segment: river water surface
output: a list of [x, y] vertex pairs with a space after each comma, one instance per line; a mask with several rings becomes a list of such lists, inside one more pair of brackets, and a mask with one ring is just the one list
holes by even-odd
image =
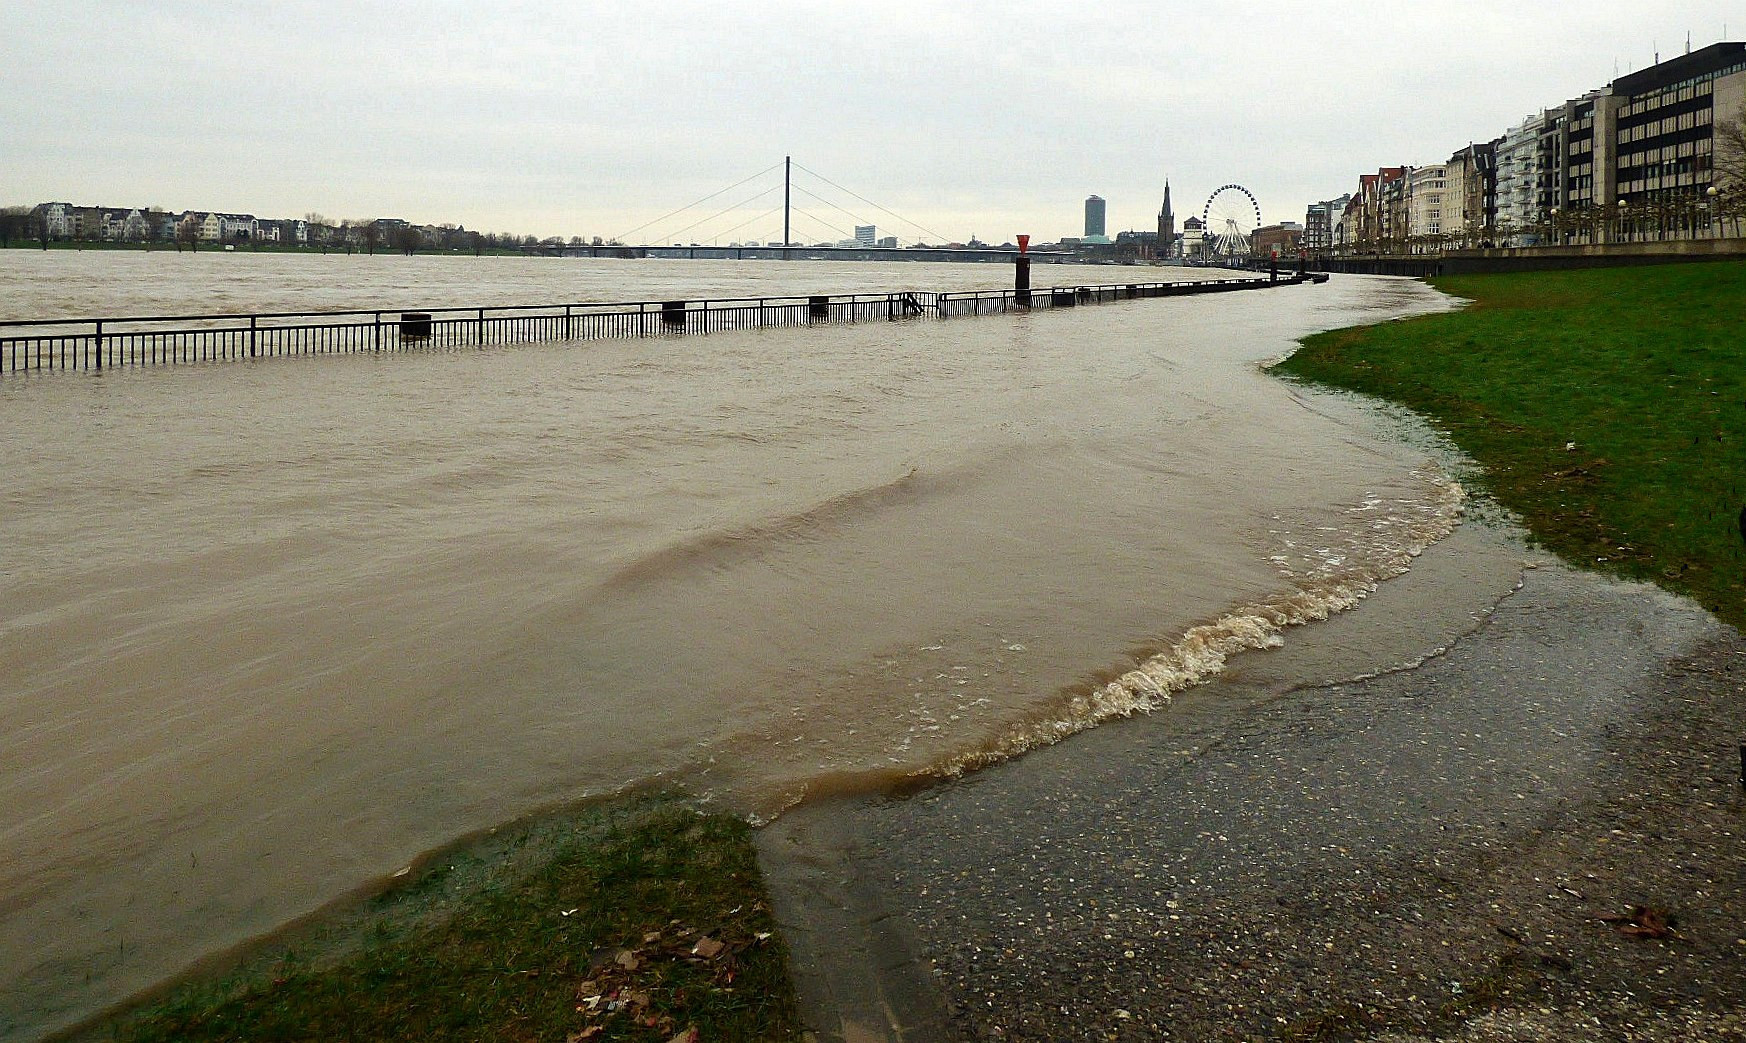
[[[1259, 369], [1305, 332], [1447, 307], [1446, 299], [1411, 281], [1337, 277], [1330, 284], [985, 318], [743, 332], [682, 339], [594, 342], [11, 376], [0, 384], [0, 726], [0, 1037], [36, 1037], [391, 872], [430, 847], [529, 811], [660, 778], [761, 818], [813, 793], [962, 770], [1139, 707], [1218, 671], [1229, 653], [1278, 643], [1283, 628], [1349, 605], [1452, 529], [1461, 494], [1423, 450], [1385, 437], [1359, 405], [1295, 390]], [[718, 297], [1007, 285], [1004, 266], [34, 252], [0, 251], [0, 318]], [[1153, 269], [1038, 267], [1037, 286], [1153, 278]], [[1344, 646], [1386, 645], [1402, 623], [1379, 615]], [[1416, 646], [1457, 625], [1451, 617], [1406, 642]]]

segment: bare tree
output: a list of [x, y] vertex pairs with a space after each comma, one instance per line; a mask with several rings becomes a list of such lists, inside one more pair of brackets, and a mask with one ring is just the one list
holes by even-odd
[[14, 206], [0, 210], [0, 249], [10, 245], [10, 241], [15, 238], [22, 240], [29, 238], [31, 207]]
[[170, 215], [160, 206], [152, 205], [142, 212], [143, 228], [143, 238], [148, 245], [155, 241], [166, 237], [164, 232], [165, 224], [171, 220]]
[[1741, 112], [1733, 118], [1717, 121], [1714, 130], [1713, 179], [1719, 193], [1746, 191], [1746, 105]]
[[403, 225], [394, 230], [394, 246], [407, 256], [412, 256], [422, 243], [423, 238], [419, 230], [411, 225]]
[[1742, 215], [1746, 212], [1746, 102], [1733, 117], [1717, 121], [1714, 127], [1712, 163], [1712, 184], [1716, 193], [1714, 202], [1715, 216], [1725, 224], [1732, 222], [1738, 235]]

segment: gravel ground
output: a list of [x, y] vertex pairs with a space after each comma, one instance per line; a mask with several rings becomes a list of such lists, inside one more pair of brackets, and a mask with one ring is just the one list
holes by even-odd
[[1230, 692], [1188, 700], [1171, 713], [1116, 723], [960, 781], [905, 798], [819, 807], [778, 822], [760, 841], [819, 1040], [1463, 1040], [1746, 1040], [1746, 812], [1738, 744], [1746, 738], [1746, 641], [1681, 598], [1553, 565], [1532, 571], [1481, 627], [1420, 668], [1245, 704]]

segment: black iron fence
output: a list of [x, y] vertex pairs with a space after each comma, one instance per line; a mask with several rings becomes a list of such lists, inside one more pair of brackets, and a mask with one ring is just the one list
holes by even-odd
[[1108, 302], [1250, 289], [1299, 282], [1297, 277], [1280, 280], [1261, 277], [1212, 280], [1193, 280], [1049, 288], [1028, 290], [1010, 289], [940, 293], [936, 300], [936, 313], [943, 318], [1000, 314], [1008, 311], [1059, 308]]
[[75, 370], [317, 354], [423, 350], [522, 343], [693, 335], [743, 329], [995, 314], [1009, 311], [1254, 288], [1297, 280], [1237, 279], [954, 293], [915, 292], [653, 302], [432, 308], [415, 311], [372, 310], [0, 321], [0, 372]]

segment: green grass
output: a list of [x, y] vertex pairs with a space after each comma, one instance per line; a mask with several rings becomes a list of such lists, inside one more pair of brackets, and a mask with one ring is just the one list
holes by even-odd
[[1654, 582], [1689, 595], [1736, 627], [1746, 628], [1746, 548], [1738, 525], [1746, 499], [1746, 263], [1721, 262], [1644, 267], [1436, 278], [1434, 287], [1475, 302], [1463, 311], [1312, 335], [1278, 370], [1300, 378], [1395, 400], [1430, 418], [1482, 466], [1485, 490], [1521, 516], [1536, 540], [1567, 560]]
[[451, 1040], [669, 1040], [693, 1027], [704, 1040], [780, 1040], [796, 1038], [797, 1021], [785, 958], [762, 888], [748, 826], [729, 816], [702, 816], [668, 799], [638, 798], [504, 831], [435, 858], [385, 893], [253, 957], [227, 974], [195, 980], [142, 1007], [88, 1029], [80, 1038], [134, 1041]]

